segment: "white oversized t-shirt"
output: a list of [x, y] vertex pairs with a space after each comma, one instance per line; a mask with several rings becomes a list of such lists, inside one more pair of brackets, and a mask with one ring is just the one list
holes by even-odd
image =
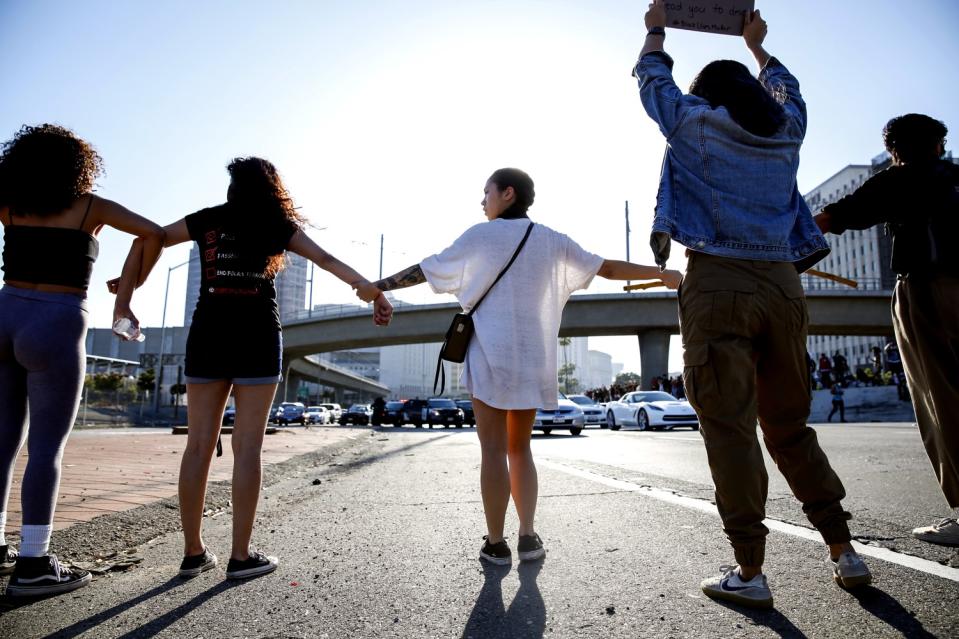
[[[503, 409], [557, 408], [557, 343], [563, 308], [572, 292], [587, 287], [603, 263], [603, 258], [586, 251], [567, 236], [540, 224], [535, 224], [528, 240], [511, 268], [495, 286], [473, 315], [475, 333], [469, 347], [463, 373], [463, 383], [473, 396], [491, 406]], [[530, 219], [496, 219], [475, 225], [462, 234], [450, 247], [422, 261], [420, 267], [434, 292], [454, 294], [466, 312], [477, 302], [509, 260], [525, 233]]]

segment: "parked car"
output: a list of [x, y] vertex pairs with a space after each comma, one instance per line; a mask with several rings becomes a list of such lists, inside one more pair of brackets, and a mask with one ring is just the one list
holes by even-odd
[[596, 402], [591, 398], [585, 395], [576, 394], [574, 395], [567, 395], [568, 399], [580, 406], [584, 413], [586, 426], [593, 425], [597, 425], [601, 428], [606, 428], [607, 426], [604, 407]]
[[319, 405], [327, 409], [330, 413], [330, 423], [338, 422], [342, 414], [342, 409], [340, 405], [336, 403], [324, 403]]
[[678, 426], [687, 426], [695, 430], [699, 429], [698, 417], [688, 401], [677, 399], [669, 393], [658, 391], [635, 391], [625, 395], [617, 401], [607, 402], [606, 420], [610, 429], [618, 430], [623, 426], [636, 426], [639, 430], [658, 429], [671, 430]]
[[403, 425], [402, 418], [402, 409], [404, 405], [404, 401], [388, 401], [384, 407], [383, 424], [386, 425], [388, 424], [396, 427], [400, 427]]
[[306, 424], [306, 418], [305, 416], [306, 410], [305, 404], [298, 402], [282, 402], [276, 409], [273, 415], [273, 420], [278, 424], [285, 424], [295, 423]]
[[425, 421], [431, 429], [435, 425], [443, 425], [448, 429], [450, 425], [455, 425], [456, 428], [462, 428], [464, 421], [464, 411], [460, 409], [452, 399], [444, 398], [431, 398], [427, 400]]
[[583, 410], [574, 402], [559, 392], [558, 399], [558, 409], [537, 409], [533, 429], [540, 430], [548, 436], [553, 430], [569, 430], [572, 435], [579, 436], [585, 424], [585, 416]]
[[371, 406], [367, 404], [353, 404], [347, 411], [342, 413], [338, 423], [341, 425], [355, 424], [362, 425], [369, 425], [371, 420], [372, 412]]
[[464, 424], [471, 426], [475, 426], [476, 422], [472, 402], [471, 400], [456, 400], [455, 403], [464, 413]]
[[330, 422], [330, 411], [322, 406], [308, 406], [305, 413], [306, 423], [311, 424], [326, 424]]
[[223, 425], [231, 425], [235, 423], [235, 414], [236, 412], [235, 407], [227, 407], [224, 411], [222, 422]]
[[405, 401], [401, 410], [401, 424], [413, 424], [416, 428], [421, 428], [426, 419], [427, 400], [421, 399], [409, 399]]

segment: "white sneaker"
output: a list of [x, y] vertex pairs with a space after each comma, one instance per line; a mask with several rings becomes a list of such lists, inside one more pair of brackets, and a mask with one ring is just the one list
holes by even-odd
[[830, 561], [833, 568], [833, 577], [837, 584], [845, 588], [850, 588], [871, 583], [872, 577], [867, 565], [857, 553], [853, 552], [846, 552], [841, 554], [837, 561]]
[[955, 546], [959, 546], [959, 522], [955, 519], [946, 518], [930, 526], [922, 527], [913, 529], [912, 534], [917, 539], [928, 542], [945, 545]]
[[739, 567], [725, 565], [720, 568], [722, 572], [721, 576], [708, 578], [701, 582], [701, 587], [704, 594], [714, 599], [722, 599], [750, 607], [761, 608], [772, 608], [773, 600], [765, 575], [760, 574], [747, 581], [741, 578]]

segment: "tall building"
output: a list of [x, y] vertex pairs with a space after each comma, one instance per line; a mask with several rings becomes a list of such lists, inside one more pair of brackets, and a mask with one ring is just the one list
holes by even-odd
[[[840, 235], [826, 234], [831, 250], [830, 254], [814, 268], [858, 281], [860, 290], [891, 290], [895, 282], [895, 276], [889, 267], [891, 250], [891, 238], [885, 234], [880, 225], [864, 230], [850, 230]], [[814, 215], [826, 206], [853, 192], [874, 173], [884, 167], [885, 157], [883, 153], [870, 164], [847, 165], [803, 197]], [[831, 357], [837, 352], [843, 353], [851, 367], [870, 363], [872, 346], [884, 346], [887, 336], [846, 336], [826, 335], [807, 337], [807, 350], [815, 361], [823, 353]], [[801, 278], [806, 291], [839, 290], [844, 286], [827, 280], [805, 274]]]
[[[276, 277], [275, 284], [277, 292], [277, 300], [281, 321], [294, 318], [307, 308], [306, 296], [309, 262], [306, 258], [291, 252], [286, 252], [286, 266]], [[199, 297], [200, 287], [200, 264], [198, 247], [195, 242], [191, 248], [189, 262], [185, 304], [184, 309], [184, 326], [189, 326]]]
[[189, 258], [187, 282], [183, 326], [190, 326], [192, 322], [192, 317], [199, 298], [201, 274], [200, 268], [199, 249], [198, 245], [194, 242], [191, 247]]
[[581, 381], [586, 389], [600, 388], [609, 385], [612, 381], [614, 376], [613, 371], [612, 355], [604, 352], [593, 350], [588, 350], [589, 366], [588, 372]]
[[291, 252], [286, 252], [286, 267], [277, 275], [275, 283], [277, 294], [277, 300], [281, 321], [297, 318], [307, 307], [306, 297], [309, 262], [307, 258]]

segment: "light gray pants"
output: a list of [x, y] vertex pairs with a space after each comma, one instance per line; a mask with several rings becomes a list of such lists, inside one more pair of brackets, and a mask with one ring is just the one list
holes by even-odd
[[77, 413], [85, 371], [85, 340], [88, 317], [85, 300], [78, 294], [41, 292], [5, 286], [0, 290], [0, 501], [0, 510], [7, 511], [14, 462], [28, 430], [27, 417], [29, 411], [28, 459], [21, 489], [23, 521], [24, 525], [47, 525], [52, 524], [60, 477], [60, 463], [64, 447]]

